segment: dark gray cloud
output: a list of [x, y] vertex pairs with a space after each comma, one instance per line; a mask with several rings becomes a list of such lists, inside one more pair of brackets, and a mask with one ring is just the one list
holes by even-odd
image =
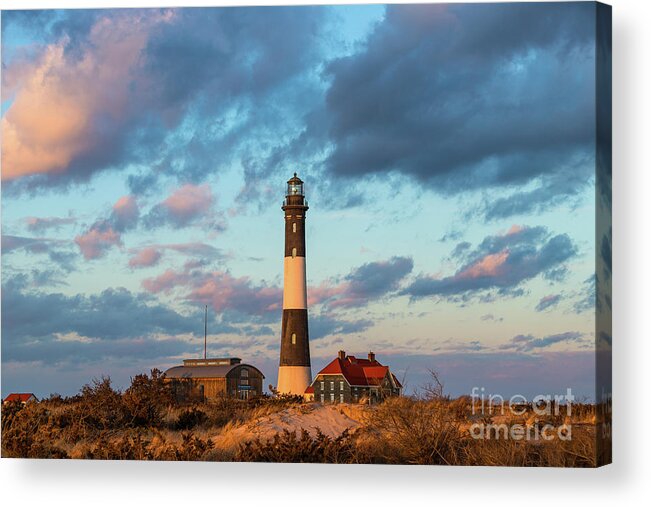
[[76, 269], [76, 262], [79, 257], [76, 253], [70, 251], [72, 243], [67, 241], [42, 237], [28, 237], [9, 235], [2, 235], [2, 255], [4, 256], [14, 252], [23, 251], [33, 254], [42, 254], [47, 256], [51, 262], [64, 272], [68, 273]]
[[562, 298], [562, 294], [555, 294], [549, 295], [541, 298], [535, 307], [536, 312], [540, 312], [554, 307], [560, 302]]
[[[324, 165], [330, 173], [344, 178], [400, 172], [437, 191], [452, 194], [475, 188], [506, 188], [538, 181], [537, 189], [498, 200], [484, 211], [489, 219], [539, 210], [574, 193], [588, 182], [589, 170], [574, 171], [577, 165], [595, 163], [590, 158], [594, 150], [594, 6], [576, 3], [566, 4], [505, 3], [485, 5], [430, 5], [388, 6], [384, 21], [378, 25], [360, 52], [334, 61], [327, 66], [325, 76], [329, 80], [324, 117], [328, 123], [328, 136], [333, 148]], [[567, 179], [568, 171], [577, 176]]]
[[[106, 356], [117, 357], [128, 356], [130, 352], [142, 352], [138, 357], [162, 357], [179, 353], [191, 347], [185, 341], [175, 336], [182, 334], [203, 335], [203, 312], [196, 308], [187, 316], [159, 303], [149, 295], [132, 293], [124, 288], [107, 289], [98, 294], [69, 296], [61, 293], [28, 292], [26, 285], [28, 280], [25, 275], [7, 279], [2, 287], [2, 345], [3, 361], [28, 361], [41, 360], [51, 363], [60, 360], [96, 360]], [[212, 334], [239, 333], [238, 329], [210, 315], [209, 328]], [[158, 335], [169, 337], [161, 339]]]
[[329, 308], [344, 307], [358, 307], [380, 299], [391, 294], [399, 288], [400, 284], [413, 269], [413, 258], [395, 256], [385, 261], [377, 261], [364, 264], [354, 269], [347, 275], [340, 279], [334, 284], [328, 283], [315, 287], [311, 287], [308, 292], [309, 300], [314, 303], [325, 303]]
[[574, 304], [574, 309], [575, 313], [581, 313], [587, 311], [595, 311], [599, 301], [597, 297], [597, 275], [592, 275], [584, 281], [580, 291], [579, 299]]
[[76, 222], [76, 218], [72, 217], [27, 217], [25, 220], [28, 231], [32, 233], [42, 233], [50, 229], [59, 230], [62, 226], [73, 224]]
[[[202, 182], [236, 157], [244, 159], [265, 149], [266, 143], [279, 133], [279, 126], [294, 122], [293, 113], [298, 104], [315, 102], [307, 95], [316, 88], [303, 79], [319, 65], [329, 11], [325, 7], [122, 9], [86, 11], [33, 11], [10, 15], [8, 22], [20, 30], [38, 26], [43, 45], [65, 40], [65, 65], [71, 66], [85, 56], [95, 57], [98, 42], [93, 28], [106, 15], [125, 39], [136, 31], [145, 36], [144, 44], [128, 73], [128, 87], [117, 86], [109, 80], [95, 82], [98, 91], [105, 88], [128, 105], [120, 112], [100, 105], [88, 119], [86, 148], [75, 154], [64, 168], [43, 174], [37, 174], [6, 183], [2, 190], [13, 193], [86, 181], [99, 171], [144, 166], [151, 169], [129, 171], [129, 186], [133, 193], [148, 193], [158, 190], [158, 179], [171, 177], [183, 182]], [[192, 136], [179, 136], [172, 134], [181, 124]], [[291, 101], [281, 100], [276, 96], [281, 90], [293, 96]], [[29, 62], [35, 55], [23, 55]]]
[[350, 285], [347, 294], [348, 297], [372, 299], [382, 296], [391, 291], [396, 289], [401, 280], [413, 270], [413, 259], [409, 257], [401, 257], [395, 256], [386, 261], [373, 262], [364, 264], [352, 271], [346, 278]]
[[328, 336], [335, 335], [353, 334], [360, 333], [368, 329], [374, 325], [373, 320], [363, 319], [359, 319], [351, 321], [340, 319], [334, 315], [328, 314], [323, 314], [315, 316], [310, 316], [309, 322], [310, 340], [317, 340]]
[[577, 250], [568, 235], [562, 234], [552, 237], [544, 227], [515, 227], [504, 234], [486, 237], [475, 250], [469, 252], [464, 261], [454, 275], [438, 278], [423, 274], [418, 276], [402, 293], [414, 299], [431, 296], [455, 299], [459, 297], [466, 298], [478, 294], [490, 302], [496, 295], [487, 291], [495, 288], [499, 296], [517, 297], [524, 294], [524, 289], [519, 284], [555, 269], [577, 254]]
[[565, 332], [557, 334], [550, 335], [540, 338], [536, 338], [531, 335], [518, 335], [512, 338], [512, 339], [509, 343], [502, 346], [503, 349], [514, 349], [521, 352], [527, 352], [546, 348], [558, 343], [567, 342], [575, 342], [583, 338], [584, 334], [579, 332]]

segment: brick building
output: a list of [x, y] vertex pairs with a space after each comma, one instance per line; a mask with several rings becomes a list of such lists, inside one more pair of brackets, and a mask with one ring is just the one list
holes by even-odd
[[338, 356], [318, 373], [310, 386], [305, 393], [306, 399], [313, 399], [318, 402], [327, 403], [376, 403], [390, 396], [397, 396], [401, 394], [402, 386], [388, 366], [383, 365], [377, 361], [373, 352], [369, 352], [367, 359], [360, 359], [353, 356], [347, 356], [344, 351], [339, 351]]

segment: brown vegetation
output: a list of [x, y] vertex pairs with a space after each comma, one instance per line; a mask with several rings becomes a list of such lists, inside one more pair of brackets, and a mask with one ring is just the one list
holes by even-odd
[[[129, 388], [123, 392], [116, 391], [108, 378], [99, 379], [83, 387], [79, 395], [67, 399], [54, 395], [40, 402], [27, 404], [9, 403], [2, 407], [2, 457], [239, 461], [469, 465], [586, 467], [595, 466], [594, 405], [574, 404], [571, 417], [561, 411], [559, 415], [539, 417], [528, 407], [520, 415], [503, 414], [498, 409], [481, 417], [472, 413], [469, 397], [450, 399], [442, 395], [442, 386], [435, 382], [424, 396], [391, 398], [376, 406], [339, 406], [342, 413], [359, 421], [359, 428], [333, 436], [321, 431], [282, 431], [269, 438], [255, 437], [255, 430], [233, 448], [220, 447], [216, 437], [230, 429], [248, 425], [253, 428], [263, 419], [271, 415], [284, 418], [288, 412], [299, 418], [311, 409], [297, 397], [262, 397], [248, 402], [226, 398], [207, 403], [194, 401], [183, 404], [176, 401], [159, 372], [155, 370], [149, 374], [134, 377]], [[476, 422], [484, 424], [521, 424], [526, 428], [547, 423], [556, 428], [565, 423], [572, 423], [572, 438], [551, 440], [477, 439], [471, 437], [469, 429]]]

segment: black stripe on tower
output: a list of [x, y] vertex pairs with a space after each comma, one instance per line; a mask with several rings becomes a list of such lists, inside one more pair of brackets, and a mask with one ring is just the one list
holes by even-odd
[[308, 208], [298, 207], [291, 210], [286, 210], [285, 227], [285, 257], [289, 257], [293, 256], [293, 250], [295, 247], [296, 251], [295, 257], [306, 257], [305, 238], [305, 210]]
[[307, 309], [283, 309], [282, 323], [280, 361], [280, 366], [310, 366], [309, 338]]

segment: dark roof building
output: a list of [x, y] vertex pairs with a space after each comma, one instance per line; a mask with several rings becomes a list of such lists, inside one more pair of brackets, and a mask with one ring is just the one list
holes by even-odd
[[4, 399], [3, 403], [16, 402], [20, 402], [24, 404], [30, 402], [39, 401], [33, 393], [11, 393]]
[[377, 361], [373, 352], [369, 352], [368, 357], [364, 359], [346, 355], [344, 351], [339, 351], [338, 356], [321, 370], [316, 376], [311, 385], [312, 392], [305, 391], [306, 398], [322, 402], [361, 403], [375, 403], [389, 396], [397, 396], [401, 394], [402, 386], [388, 366], [383, 365]]
[[175, 366], [165, 371], [165, 380], [172, 383], [177, 398], [198, 398], [204, 400], [208, 400], [223, 396], [243, 399], [247, 399], [259, 396], [263, 393], [263, 382], [264, 376], [260, 370], [250, 364], [242, 364], [240, 358], [211, 358], [207, 359], [188, 359], [183, 361], [183, 365]]

